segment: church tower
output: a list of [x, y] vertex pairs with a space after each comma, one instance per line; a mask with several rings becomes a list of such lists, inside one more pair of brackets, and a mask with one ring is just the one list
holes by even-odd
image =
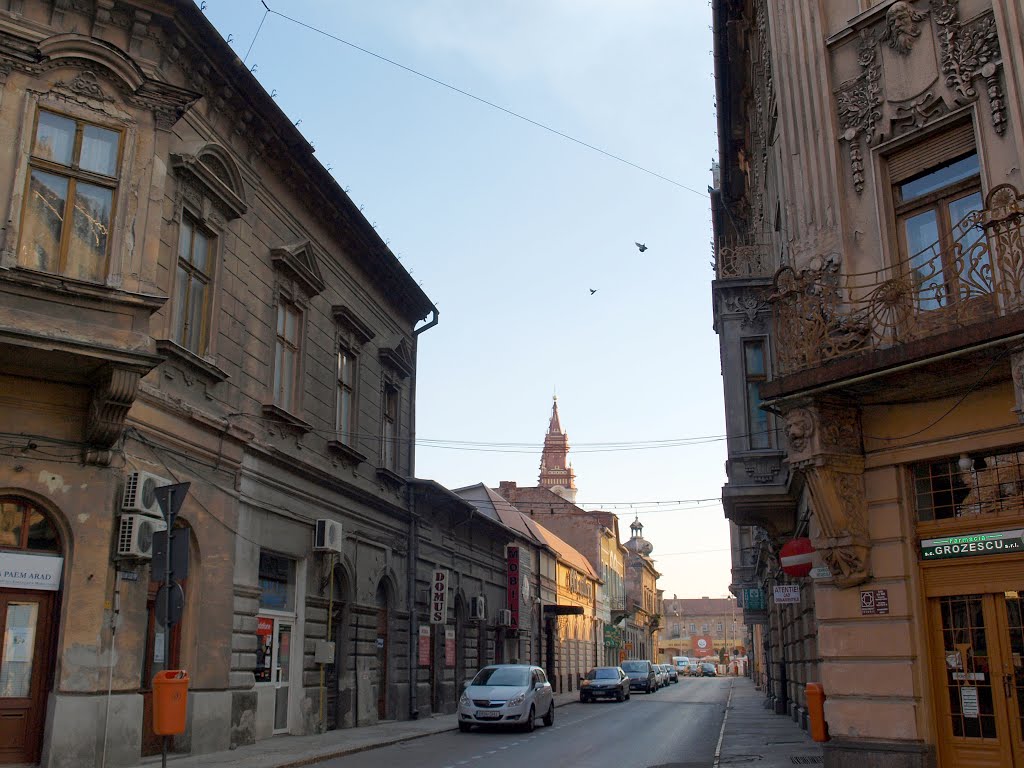
[[545, 437], [540, 466], [539, 485], [548, 489], [570, 502], [575, 503], [577, 491], [575, 484], [575, 473], [567, 457], [570, 450], [567, 435], [561, 428], [557, 405], [557, 395], [553, 399], [552, 411], [547, 433]]

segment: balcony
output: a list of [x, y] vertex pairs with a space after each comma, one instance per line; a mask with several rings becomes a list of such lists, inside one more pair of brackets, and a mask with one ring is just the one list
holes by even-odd
[[716, 251], [716, 278], [722, 280], [752, 278], [771, 278], [775, 272], [775, 268], [769, 257], [767, 248], [760, 245], [735, 245], [731, 246], [719, 245]]
[[1003, 184], [989, 192], [984, 209], [970, 213], [952, 230], [960, 234], [955, 241], [941, 241], [896, 265], [865, 273], [842, 274], [837, 259], [824, 258], [812, 268], [799, 270], [784, 266], [775, 276], [772, 304], [777, 380], [766, 385], [767, 397], [779, 396], [806, 387], [917, 361], [1024, 332], [1024, 229], [1024, 200], [1014, 187]]

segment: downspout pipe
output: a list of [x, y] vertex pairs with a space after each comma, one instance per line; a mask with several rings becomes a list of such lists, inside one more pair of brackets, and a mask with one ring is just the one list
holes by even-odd
[[[418, 618], [416, 604], [416, 576], [418, 565], [418, 524], [419, 516], [416, 510], [416, 494], [413, 482], [407, 484], [409, 520], [408, 535], [407, 578], [407, 607], [409, 618], [409, 637], [407, 658], [409, 674], [409, 719], [417, 719], [419, 715], [417, 691], [418, 687]], [[418, 339], [421, 334], [438, 324], [439, 314], [436, 307], [431, 306], [430, 318], [427, 323], [413, 330], [413, 349], [414, 363], [410, 384], [410, 403], [411, 427], [407, 458], [410, 478], [415, 478], [416, 396], [416, 372], [418, 365]]]

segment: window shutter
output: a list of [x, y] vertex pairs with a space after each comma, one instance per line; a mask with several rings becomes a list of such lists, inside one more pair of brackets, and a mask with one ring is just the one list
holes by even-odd
[[957, 126], [945, 132], [930, 137], [898, 152], [888, 158], [888, 165], [890, 181], [895, 184], [906, 180], [913, 176], [975, 151], [975, 143], [973, 125], [968, 122]]

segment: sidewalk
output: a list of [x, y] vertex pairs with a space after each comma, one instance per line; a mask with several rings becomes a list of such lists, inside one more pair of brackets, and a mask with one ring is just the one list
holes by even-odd
[[[370, 726], [337, 730], [311, 736], [281, 736], [232, 750], [191, 756], [169, 756], [168, 764], [178, 768], [291, 768], [428, 736], [458, 729], [457, 715], [452, 714], [405, 721], [392, 721]], [[579, 701], [577, 692], [555, 694], [556, 707]], [[140, 768], [149, 768], [160, 763], [160, 756], [154, 756], [144, 760]]]
[[791, 768], [795, 765], [821, 765], [823, 761], [822, 745], [811, 740], [809, 733], [804, 731], [789, 717], [775, 714], [763, 706], [765, 699], [762, 691], [757, 691], [749, 677], [732, 678], [733, 685], [720, 745], [714, 764], [715, 768], [754, 763], [760, 768]]

